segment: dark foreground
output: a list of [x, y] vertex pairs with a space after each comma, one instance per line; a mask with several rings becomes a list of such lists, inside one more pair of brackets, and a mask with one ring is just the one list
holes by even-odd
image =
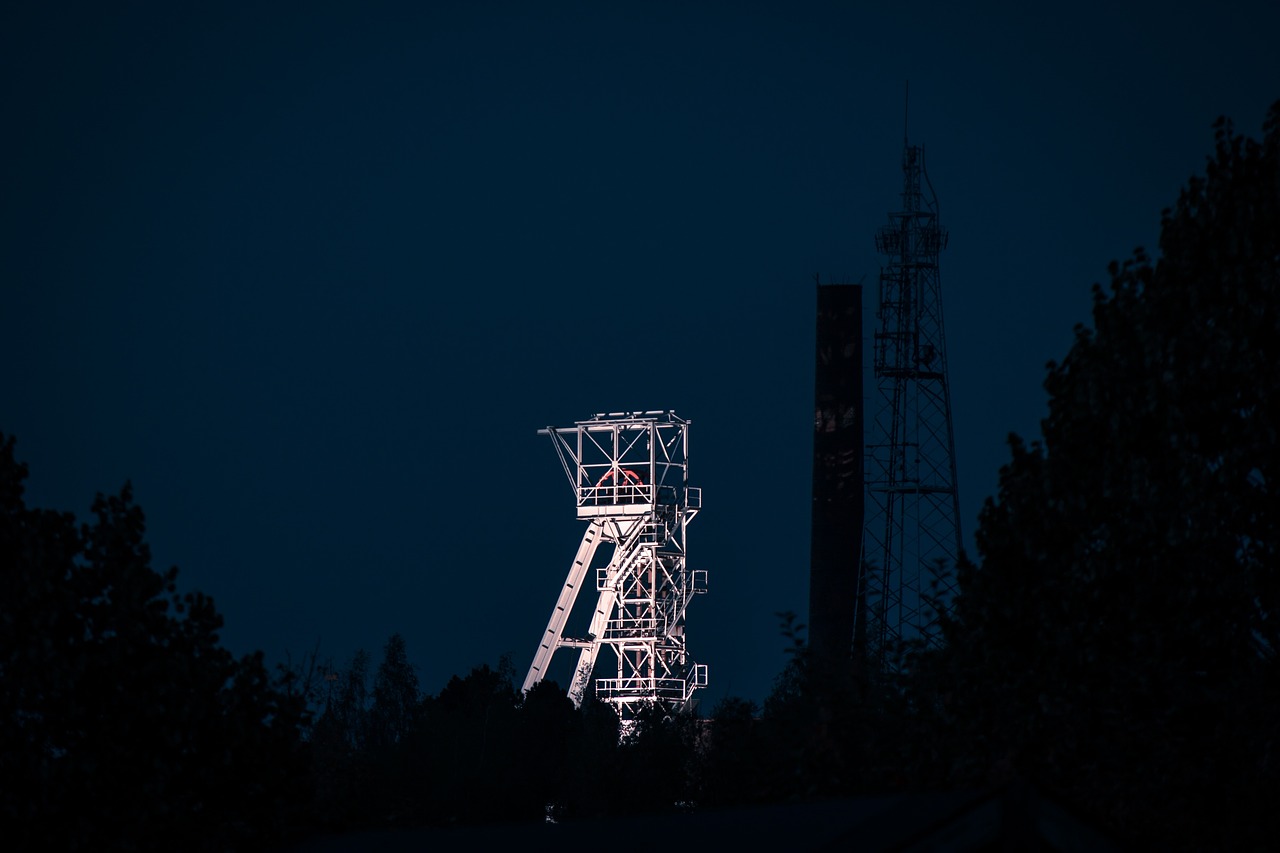
[[843, 799], [706, 812], [554, 824], [521, 824], [367, 831], [311, 840], [288, 848], [287, 853], [346, 853], [350, 851], [381, 851], [387, 853], [488, 849], [562, 850], [585, 844], [611, 845], [715, 843], [717, 849], [977, 851], [1004, 849], [1034, 849], [1064, 851], [1107, 851], [1120, 849], [1101, 835], [1028, 787], [1014, 785], [985, 792], [956, 792]]

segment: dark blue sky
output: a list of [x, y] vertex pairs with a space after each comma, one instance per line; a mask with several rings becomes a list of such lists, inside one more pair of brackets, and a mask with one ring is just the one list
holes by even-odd
[[951, 4], [539, 4], [310, 2], [305, 4], [27, 4], [0, 16], [0, 175], [1, 423], [31, 467], [29, 502], [86, 514], [93, 495], [133, 480], [158, 566], [179, 565], [181, 587], [211, 593], [225, 617], [228, 647], [296, 657], [313, 646], [340, 661], [401, 631], [427, 691], [507, 652], [526, 669], [582, 530], [550, 442], [534, 432], [606, 411], [668, 408], [691, 420], [692, 475], [706, 506], [689, 531], [690, 565], [709, 570], [711, 591], [689, 609], [689, 649], [710, 668], [709, 703], [728, 693], [762, 700], [785, 660], [775, 612], [806, 610], [813, 377], [814, 277], [877, 281], [873, 233], [899, 199], [904, 81], [911, 80], [910, 138], [923, 144], [951, 243], [941, 261], [965, 539], [1004, 459], [1006, 433], [1034, 434], [1044, 410], [1043, 363], [1064, 353], [1109, 260], [1156, 241], [1160, 213], [1212, 149], [1212, 120], [1225, 113], [1254, 136], [1280, 85], [1274, 42], [1280, 17], [1273, 4], [1073, 4], [1031, 13], [1025, 3], [978, 15]]

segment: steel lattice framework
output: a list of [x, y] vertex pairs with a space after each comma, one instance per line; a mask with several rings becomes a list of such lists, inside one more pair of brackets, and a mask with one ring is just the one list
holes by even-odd
[[[550, 436], [575, 494], [578, 519], [589, 521], [522, 688], [525, 692], [545, 677], [555, 651], [568, 648], [580, 652], [567, 693], [577, 706], [582, 702], [602, 647], [609, 646], [617, 661], [616, 677], [596, 681], [596, 697], [615, 705], [625, 726], [645, 704], [656, 704], [672, 712], [690, 707], [696, 690], [707, 685], [707, 667], [690, 661], [685, 644], [685, 612], [693, 596], [707, 591], [707, 573], [686, 568], [686, 528], [701, 508], [701, 490], [688, 485], [688, 423], [671, 412], [602, 413], [567, 428], [549, 427], [538, 432]], [[597, 604], [585, 637], [566, 637], [565, 627], [601, 543], [613, 545], [607, 563], [594, 569]]]
[[961, 550], [958, 494], [938, 259], [949, 235], [939, 224], [937, 200], [925, 169], [923, 148], [904, 141], [902, 207], [876, 235], [876, 247], [885, 258], [879, 280], [878, 328], [874, 338], [874, 372], [876, 388], [866, 454], [867, 508], [859, 600], [866, 603], [855, 618], [864, 622], [856, 632], [872, 664], [887, 672], [899, 669], [904, 642], [937, 642], [935, 602], [944, 605], [954, 591], [948, 577], [937, 570], [953, 568]]

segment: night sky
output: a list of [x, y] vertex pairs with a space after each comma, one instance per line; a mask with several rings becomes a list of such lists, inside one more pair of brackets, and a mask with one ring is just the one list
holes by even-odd
[[612, 411], [671, 409], [691, 421], [691, 484], [703, 487], [704, 509], [689, 529], [690, 567], [709, 570], [711, 591], [688, 610], [689, 650], [711, 669], [707, 707], [729, 694], [762, 701], [786, 659], [775, 612], [807, 609], [815, 280], [865, 281], [869, 325], [879, 264], [872, 237], [900, 198], [904, 87], [910, 81], [910, 141], [923, 145], [951, 243], [941, 262], [965, 542], [1005, 460], [1008, 432], [1033, 436], [1045, 411], [1044, 362], [1063, 356], [1109, 261], [1156, 244], [1160, 212], [1212, 151], [1212, 121], [1223, 113], [1254, 137], [1280, 88], [1280, 5], [1265, 3], [1068, 4], [1034, 15], [1023, 2], [980, 16], [951, 3], [625, 4], [555, 3], [9, 4], [0, 16], [0, 83], [3, 87], [0, 228], [0, 426], [29, 465], [28, 504], [87, 514], [94, 495], [132, 481], [158, 568], [179, 565], [179, 589], [210, 593], [226, 620], [223, 641], [236, 654], [262, 648], [273, 662], [318, 648], [339, 663], [402, 632], [425, 692], [507, 653], [523, 677], [584, 527], [550, 442], [535, 431]]

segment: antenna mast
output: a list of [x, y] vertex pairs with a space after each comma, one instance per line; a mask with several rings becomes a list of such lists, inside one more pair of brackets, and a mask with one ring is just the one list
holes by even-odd
[[904, 100], [903, 205], [876, 234], [876, 248], [884, 257], [879, 282], [878, 328], [874, 340], [874, 376], [876, 391], [870, 403], [872, 414], [864, 465], [867, 493], [865, 532], [859, 586], [856, 636], [865, 637], [867, 658], [873, 669], [885, 672], [899, 671], [908, 644], [934, 645], [939, 640], [936, 607], [945, 607], [954, 591], [949, 573], [962, 551], [957, 482], [938, 258], [949, 236], [939, 224], [937, 200], [925, 170], [923, 147], [908, 144], [906, 119], [908, 102]]
[[904, 149], [908, 146], [909, 106], [909, 80], [905, 82], [904, 97]]

